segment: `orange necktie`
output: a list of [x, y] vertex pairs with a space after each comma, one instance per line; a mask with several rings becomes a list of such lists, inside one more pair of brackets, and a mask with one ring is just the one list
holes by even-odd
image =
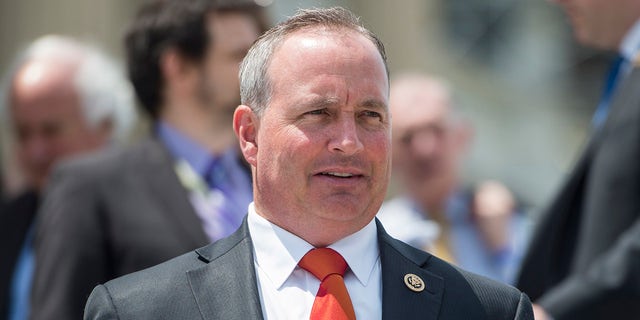
[[346, 288], [343, 277], [348, 265], [340, 254], [332, 249], [328, 248], [319, 248], [308, 251], [298, 264], [302, 268], [313, 274], [317, 278], [321, 281], [311, 312], [310, 320], [355, 320], [356, 318], [352, 303]]

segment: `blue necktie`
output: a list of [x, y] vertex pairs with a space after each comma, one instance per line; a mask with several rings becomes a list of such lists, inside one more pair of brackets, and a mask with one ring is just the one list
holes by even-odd
[[618, 54], [612, 62], [607, 76], [605, 86], [600, 101], [592, 119], [592, 124], [594, 128], [599, 128], [603, 124], [607, 117], [609, 110], [611, 99], [618, 83], [621, 77], [621, 72], [625, 63], [625, 58], [621, 55]]
[[28, 230], [23, 246], [16, 264], [11, 286], [11, 295], [12, 293], [9, 315], [9, 320], [24, 320], [28, 318], [30, 306], [29, 297], [30, 299], [30, 291], [34, 269], [34, 254], [32, 244], [34, 230], [32, 225]]
[[210, 188], [219, 190], [224, 196], [224, 203], [217, 209], [222, 220], [218, 222], [224, 226], [224, 233], [220, 236], [226, 236], [234, 231], [240, 225], [246, 209], [246, 203], [243, 203], [239, 198], [238, 191], [234, 189], [233, 180], [231, 175], [227, 173], [222, 163], [222, 159], [217, 157], [209, 166], [205, 175], [205, 178]]

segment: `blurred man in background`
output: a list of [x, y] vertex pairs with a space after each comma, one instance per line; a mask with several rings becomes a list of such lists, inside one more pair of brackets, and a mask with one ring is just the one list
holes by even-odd
[[636, 319], [640, 313], [640, 199], [640, 115], [640, 67], [640, 0], [556, 0], [565, 11], [574, 29], [574, 35], [580, 43], [596, 48], [617, 51], [619, 56], [612, 66], [602, 98], [593, 119], [594, 129], [590, 140], [564, 185], [541, 218], [533, 235], [531, 246], [524, 259], [517, 286], [531, 296], [535, 303], [536, 319]]
[[236, 230], [245, 214], [252, 197], [252, 185], [248, 168], [240, 156], [232, 128], [232, 114], [239, 101], [238, 67], [242, 59], [253, 42], [265, 27], [263, 9], [252, 1], [154, 0], [141, 7], [126, 36], [125, 42], [129, 74], [138, 97], [151, 120], [152, 137], [130, 148], [79, 159], [59, 169], [44, 200], [41, 218], [35, 241], [37, 262], [33, 299], [35, 319], [81, 319], [85, 302], [93, 287], [112, 278], [145, 268], [223, 237]]
[[470, 126], [455, 114], [451, 91], [443, 81], [423, 74], [405, 74], [393, 79], [391, 86], [390, 105], [393, 116], [393, 157], [394, 173], [400, 182], [401, 195], [385, 203], [378, 216], [391, 235], [458, 265], [463, 268], [508, 283], [512, 282], [515, 268], [519, 261], [525, 239], [526, 218], [516, 212], [515, 200], [508, 189], [496, 181], [484, 182], [474, 189], [464, 188], [460, 182], [461, 161], [467, 150], [472, 135]]
[[0, 319], [27, 319], [29, 307], [28, 298], [33, 269], [32, 232], [40, 197], [52, 167], [64, 159], [101, 148], [114, 140], [124, 140], [135, 119], [132, 90], [118, 66], [95, 48], [64, 36], [46, 36], [33, 42], [19, 58], [14, 68], [7, 76], [7, 91], [1, 104], [6, 105], [3, 119], [12, 138], [12, 149], [7, 151], [15, 154], [16, 165], [24, 176], [25, 190], [9, 201], [0, 212], [0, 304]]

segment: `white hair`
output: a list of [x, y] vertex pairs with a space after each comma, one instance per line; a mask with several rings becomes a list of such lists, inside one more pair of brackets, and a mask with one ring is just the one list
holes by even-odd
[[[63, 61], [73, 63], [77, 68], [74, 75], [73, 84], [80, 98], [81, 105], [88, 124], [91, 126], [96, 127], [105, 121], [110, 121], [112, 127], [111, 140], [122, 141], [126, 139], [137, 120], [137, 114], [135, 110], [133, 91], [129, 81], [125, 78], [123, 68], [111, 58], [94, 46], [81, 42], [70, 37], [57, 35], [47, 35], [36, 40], [28, 46], [24, 52], [18, 58], [14, 66], [5, 77], [2, 93], [2, 109], [6, 114], [10, 87], [16, 73], [25, 63], [38, 60]], [[3, 117], [7, 123], [10, 117], [5, 114]]]

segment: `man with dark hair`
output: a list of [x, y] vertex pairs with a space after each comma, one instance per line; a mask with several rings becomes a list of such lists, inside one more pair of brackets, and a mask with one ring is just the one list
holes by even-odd
[[242, 152], [252, 169], [254, 197], [241, 228], [229, 237], [154, 267], [113, 280], [95, 288], [87, 303], [85, 319], [445, 319], [533, 319], [529, 298], [516, 289], [458, 269], [437, 258], [390, 237], [374, 218], [384, 198], [389, 180], [391, 152], [388, 74], [384, 49], [378, 38], [360, 24], [357, 18], [344, 8], [304, 10], [264, 34], [250, 50], [241, 67], [241, 105], [235, 109], [233, 124]]
[[81, 317], [84, 304], [93, 286], [113, 278], [148, 267], [228, 235], [238, 229], [252, 195], [251, 179], [248, 167], [239, 154], [231, 123], [234, 108], [239, 102], [238, 68], [242, 58], [264, 28], [263, 9], [251, 1], [157, 0], [142, 6], [125, 38], [129, 72], [135, 91], [151, 119], [152, 137], [128, 149], [103, 153], [64, 164], [55, 172], [44, 201], [35, 240], [37, 262], [32, 299], [35, 319], [76, 319]]

